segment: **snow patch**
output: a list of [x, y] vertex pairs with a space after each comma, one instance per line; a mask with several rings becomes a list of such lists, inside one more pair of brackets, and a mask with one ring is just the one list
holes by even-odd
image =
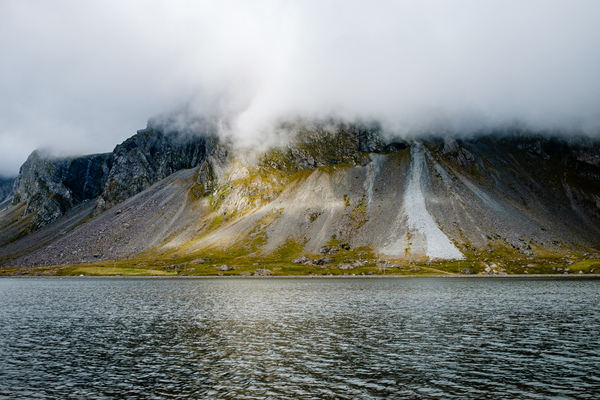
[[417, 233], [421, 234], [426, 242], [426, 255], [432, 259], [463, 259], [464, 257], [454, 244], [449, 239], [446, 234], [442, 232], [431, 215], [426, 209], [423, 188], [422, 175], [425, 162], [422, 145], [416, 142], [411, 148], [411, 155], [412, 161], [409, 172], [409, 180], [404, 197], [404, 208], [407, 218], [408, 227], [411, 233]]

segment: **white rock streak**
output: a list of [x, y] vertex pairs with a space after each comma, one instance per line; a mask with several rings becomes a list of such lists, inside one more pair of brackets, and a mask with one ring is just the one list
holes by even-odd
[[382, 165], [386, 157], [384, 155], [376, 154], [370, 154], [372, 162], [368, 164], [367, 169], [367, 174], [366, 179], [364, 184], [364, 188], [367, 192], [368, 198], [368, 204], [372, 204], [374, 187], [375, 180], [380, 171]]
[[416, 142], [411, 148], [411, 155], [412, 161], [409, 173], [409, 180], [404, 197], [404, 207], [407, 217], [408, 228], [412, 232], [420, 232], [425, 238], [427, 246], [426, 255], [432, 259], [464, 259], [463, 255], [449, 239], [439, 228], [433, 218], [426, 209], [423, 191], [422, 175], [425, 162], [422, 145]]

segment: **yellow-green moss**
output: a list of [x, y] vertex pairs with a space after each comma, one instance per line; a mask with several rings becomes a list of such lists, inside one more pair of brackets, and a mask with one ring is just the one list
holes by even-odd
[[363, 196], [356, 205], [351, 212], [348, 217], [352, 225], [354, 230], [360, 229], [368, 220], [366, 212], [367, 211], [366, 196]]

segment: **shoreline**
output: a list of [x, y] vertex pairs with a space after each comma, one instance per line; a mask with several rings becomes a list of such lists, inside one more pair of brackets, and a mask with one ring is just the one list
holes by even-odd
[[20, 275], [0, 275], [0, 279], [6, 278], [29, 279], [137, 279], [180, 279], [184, 280], [195, 279], [358, 279], [383, 279], [388, 278], [399, 279], [420, 278], [418, 279], [437, 278], [460, 279], [460, 278], [473, 279], [502, 279], [533, 278], [537, 279], [542, 278], [581, 279], [600, 279], [600, 274], [522, 274], [500, 275], [485, 275], [481, 274], [473, 275], [444, 274], [430, 275], [393, 275], [287, 275], [265, 276], [219, 276], [215, 275], [197, 276], [167, 276], [149, 275], [145, 276], [125, 275], [100, 275], [88, 276], [68, 275], [64, 276]]

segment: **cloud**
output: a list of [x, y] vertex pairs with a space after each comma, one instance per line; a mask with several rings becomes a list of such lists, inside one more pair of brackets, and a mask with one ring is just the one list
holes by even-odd
[[50, 147], [60, 154], [105, 152], [143, 127], [148, 118], [184, 107], [197, 113], [226, 115], [238, 140], [252, 142], [278, 118], [300, 115], [378, 118], [391, 130], [403, 135], [433, 129], [471, 130], [518, 120], [535, 128], [581, 130], [596, 135], [600, 129], [600, 47], [600, 4], [596, 1], [562, 1], [546, 0], [514, 1], [380, 1], [373, 3], [352, 0], [308, 1], [97, 1], [83, 2], [72, 0], [48, 2], [6, 0], [0, 6], [0, 175], [16, 174], [18, 167], [35, 147]]

